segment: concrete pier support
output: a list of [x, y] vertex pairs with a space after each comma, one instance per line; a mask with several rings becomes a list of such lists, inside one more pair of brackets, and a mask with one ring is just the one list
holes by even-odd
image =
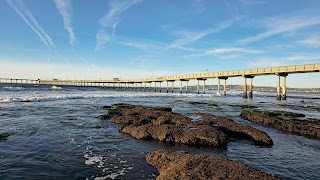
[[254, 76], [250, 77], [250, 81], [249, 90], [249, 98], [252, 99], [253, 97], [253, 77]]
[[[286, 90], [286, 78], [288, 75], [288, 73], [278, 73], [276, 74], [278, 78], [277, 89], [277, 100], [286, 100], [287, 93]], [[281, 77], [285, 78], [284, 79], [282, 91], [282, 95], [281, 92]]]
[[156, 92], [156, 82], [154, 82], [154, 92]]
[[144, 82], [144, 92], [146, 92], [146, 82]]
[[137, 83], [133, 83], [135, 84], [135, 91], [137, 91]]
[[151, 92], [151, 82], [148, 83], [150, 83], [149, 86], [149, 92]]
[[197, 80], [197, 94], [199, 94], [199, 80]]
[[246, 76], [242, 76], [244, 77], [244, 83], [243, 94], [243, 98], [247, 98], [247, 80]]
[[226, 80], [228, 79], [224, 79], [224, 96], [226, 96]]
[[163, 82], [159, 82], [160, 84], [160, 88], [159, 92], [161, 93], [161, 87], [162, 89], [161, 84]]
[[278, 79], [277, 92], [277, 100], [281, 100], [281, 87], [280, 83], [281, 85], [280, 78], [281, 77], [278, 73], [277, 77], [278, 75]]
[[180, 80], [180, 94], [182, 94], [182, 80]]
[[218, 78], [218, 84], [217, 91], [220, 96], [220, 78]]
[[186, 81], [186, 94], [188, 94], [188, 81]]
[[172, 93], [174, 93], [174, 81], [172, 81]]
[[168, 93], [168, 81], [166, 81], [166, 93]]
[[205, 94], [205, 80], [203, 80], [203, 94]]
[[282, 99], [285, 100], [286, 100], [286, 76], [284, 76], [284, 79], [283, 90], [282, 94], [283, 93]]

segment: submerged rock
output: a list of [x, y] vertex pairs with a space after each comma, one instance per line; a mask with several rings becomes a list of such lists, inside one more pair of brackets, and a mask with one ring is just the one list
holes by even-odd
[[190, 101], [187, 103], [194, 105], [207, 104], [209, 103], [206, 102], [200, 102], [194, 101]]
[[241, 113], [241, 117], [253, 122], [256, 123], [264, 125], [273, 127], [277, 129], [290, 132], [295, 133], [302, 135], [314, 136], [315, 137], [320, 137], [320, 120], [316, 119], [296, 119], [294, 118], [301, 117], [305, 117], [303, 114], [290, 112], [280, 111], [273, 111], [253, 110], [243, 110]]
[[[226, 144], [230, 139], [230, 137], [244, 137], [254, 141], [257, 144], [267, 146], [271, 146], [273, 143], [271, 138], [265, 133], [259, 130], [246, 125], [240, 124], [228, 119], [202, 113], [200, 114], [193, 114], [188, 116], [171, 112], [171, 108], [151, 108], [139, 106], [134, 106], [136, 107], [128, 106], [131, 108], [116, 108], [111, 111], [109, 110], [107, 115], [97, 116], [101, 119], [108, 119], [112, 122], [124, 125], [120, 129], [121, 132], [129, 134], [138, 139], [142, 139], [149, 140], [153, 139], [165, 142], [172, 142], [198, 146], [206, 146], [220, 148], [226, 148]], [[190, 118], [190, 116], [195, 116], [198, 118], [194, 119]]]
[[8, 140], [8, 137], [12, 135], [12, 133], [3, 133], [1, 134], [0, 135], [0, 141]]
[[151, 153], [146, 154], [146, 159], [149, 164], [153, 166], [159, 171], [160, 175], [156, 178], [157, 180], [176, 179], [192, 180], [195, 179], [203, 180], [220, 179], [246, 179], [252, 180], [257, 179], [274, 180], [279, 178], [269, 174], [267, 174], [256, 169], [248, 166], [239, 162], [234, 161], [221, 158], [204, 155], [195, 155], [189, 154], [183, 151], [170, 152], [163, 150], [158, 150]]
[[233, 105], [229, 105], [229, 106], [243, 108], [243, 109], [248, 108], [250, 109], [257, 108], [257, 106], [250, 105], [240, 104], [235, 104]]

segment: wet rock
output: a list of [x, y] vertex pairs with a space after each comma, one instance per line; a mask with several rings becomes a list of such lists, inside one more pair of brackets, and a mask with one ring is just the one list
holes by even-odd
[[[192, 114], [188, 116], [171, 112], [169, 108], [152, 108], [137, 106], [130, 108], [121, 108], [115, 109], [118, 113], [108, 112], [110, 114], [98, 116], [101, 119], [108, 119], [112, 122], [124, 125], [120, 129], [121, 132], [129, 134], [138, 139], [143, 139], [148, 140], [152, 139], [167, 142], [171, 142], [199, 146], [206, 146], [220, 148], [226, 148], [226, 144], [231, 139], [228, 137], [244, 137], [254, 141], [257, 144], [267, 146], [272, 146], [272, 139], [266, 134], [259, 130], [246, 125], [239, 124], [229, 119], [206, 114]], [[198, 116], [196, 120], [191, 118], [191, 116]]]
[[234, 161], [205, 155], [195, 155], [189, 154], [183, 151], [170, 152], [163, 150], [159, 150], [147, 154], [146, 157], [147, 162], [158, 170], [160, 174], [156, 178], [157, 180], [176, 179], [192, 180], [195, 179], [203, 180], [220, 179], [246, 179], [252, 180], [256, 179], [275, 180], [280, 178], [274, 176], [260, 171], [254, 168], [248, 166], [239, 162]]
[[3, 133], [1, 134], [0, 135], [0, 141], [8, 140], [8, 137], [12, 135], [12, 133]]
[[194, 105], [207, 104], [209, 103], [204, 102], [190, 101], [187, 103]]
[[108, 110], [114, 108], [111, 106], [104, 106], [100, 109]]
[[111, 104], [112, 107], [117, 109], [121, 108], [125, 108], [129, 109], [135, 107], [136, 107], [136, 105], [132, 105], [127, 103], [115, 103]]
[[216, 104], [211, 104], [213, 103], [207, 105], [210, 107], [218, 107], [218, 105]]
[[282, 111], [274, 111], [252, 110], [243, 110], [241, 113], [241, 117], [253, 122], [256, 123], [264, 125], [273, 127], [277, 129], [289, 132], [296, 133], [300, 135], [304, 135], [316, 137], [320, 137], [320, 121], [316, 119], [297, 119], [295, 118], [302, 117], [306, 117], [302, 114]]
[[225, 118], [207, 114], [199, 113], [198, 115], [202, 116], [203, 121], [207, 123], [208, 124], [215, 126], [216, 125], [222, 128], [227, 135], [231, 137], [245, 137], [245, 138], [253, 140], [256, 145], [269, 146], [269, 147], [273, 145], [273, 142], [271, 138], [264, 132], [260, 130], [247, 125], [242, 124], [234, 122], [235, 121]]
[[238, 104], [234, 104], [236, 105], [229, 105], [229, 106], [243, 108], [247, 108], [251, 109], [254, 108], [258, 108], [256, 106], [250, 105]]
[[107, 114], [103, 114], [103, 115], [96, 116], [96, 118], [103, 120], [111, 119], [109, 118], [111, 117]]
[[98, 129], [102, 128], [100, 125], [96, 125], [94, 126], [92, 127]]

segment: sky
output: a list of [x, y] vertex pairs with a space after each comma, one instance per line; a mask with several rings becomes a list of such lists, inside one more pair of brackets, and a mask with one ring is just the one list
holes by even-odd
[[[303, 1], [297, 0], [160, 0], [33, 0], [0, 0], [0, 77], [17, 78], [46, 79], [110, 79], [117, 77], [124, 79], [210, 72], [303, 64], [309, 64], [320, 63], [320, 0], [314, 0]], [[305, 74], [290, 74], [287, 78], [287, 87], [297, 87], [320, 88], [320, 73], [307, 73]], [[277, 86], [277, 76], [255, 76], [253, 85], [262, 86]], [[243, 77], [229, 79], [227, 84], [243, 84]], [[205, 84], [217, 84], [217, 79], [212, 79]]]

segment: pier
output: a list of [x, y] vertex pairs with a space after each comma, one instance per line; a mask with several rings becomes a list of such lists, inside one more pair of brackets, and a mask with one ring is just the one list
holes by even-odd
[[[304, 64], [300, 65], [284, 66], [263, 68], [239, 70], [235, 70], [218, 72], [211, 72], [179, 75], [155, 77], [147, 78], [125, 79], [114, 78], [113, 80], [62, 80], [58, 79], [48, 80], [34, 80], [22, 79], [0, 78], [0, 83], [12, 83], [48, 85], [71, 86], [93, 86], [116, 89], [114, 88], [136, 91], [138, 90], [146, 92], [147, 91], [151, 92], [152, 83], [154, 87], [153, 91], [156, 92], [162, 93], [162, 83], [166, 81], [166, 88], [165, 86], [166, 93], [169, 93], [169, 83], [171, 83], [171, 93], [174, 93], [174, 84], [176, 81], [180, 82], [180, 89], [179, 93], [183, 93], [183, 83], [185, 86], [184, 92], [188, 94], [188, 82], [192, 80], [197, 81], [196, 89], [198, 94], [205, 94], [205, 88], [206, 80], [211, 79], [217, 79], [218, 85], [217, 91], [220, 93], [221, 86], [220, 84], [222, 79], [223, 83], [223, 95], [227, 96], [227, 80], [233, 77], [244, 77], [243, 92], [243, 98], [253, 98], [253, 81], [254, 77], [272, 75], [277, 76], [277, 91], [276, 96], [277, 100], [286, 100], [287, 96], [286, 85], [286, 79], [290, 74], [309, 73], [320, 72], [320, 64]], [[201, 93], [200, 83], [202, 83], [202, 91]], [[283, 79], [282, 88], [281, 87], [281, 79]], [[159, 86], [159, 90], [157, 91], [157, 83]], [[249, 87], [249, 95], [248, 92], [248, 85]], [[247, 81], [249, 78], [249, 85]]]

